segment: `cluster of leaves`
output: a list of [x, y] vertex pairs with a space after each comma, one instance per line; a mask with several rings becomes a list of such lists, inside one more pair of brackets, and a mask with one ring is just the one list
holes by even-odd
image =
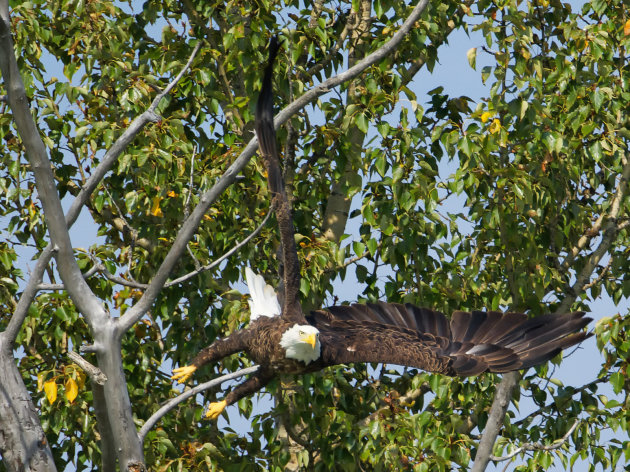
[[[623, 6], [599, 1], [576, 12], [560, 2], [435, 2], [396, 52], [365, 72], [359, 80], [313, 104], [318, 112], [297, 114], [279, 134], [293, 206], [306, 307], [331, 301], [334, 280], [352, 273], [364, 289], [355, 298], [417, 303], [450, 312], [453, 308], [527, 309], [538, 314], [576, 294], [582, 307], [605, 290], [616, 301], [630, 296], [628, 225], [622, 228], [590, 284], [574, 294], [570, 286], [589, 264], [582, 239], [598, 218], [606, 216], [627, 154], [630, 92], [624, 51], [630, 40]], [[83, 272], [99, 269], [87, 283], [113, 312], [122, 314], [136, 302], [175, 239], [182, 222], [252, 136], [253, 108], [268, 37], [279, 30], [287, 41], [276, 71], [277, 104], [286, 104], [312, 86], [378, 48], [394, 34], [410, 8], [401, 1], [265, 2], [146, 1], [140, 11], [110, 2], [35, 1], [15, 4], [11, 12], [20, 66], [37, 121], [50, 154], [61, 196], [76, 196], [109, 147], [182, 67], [197, 41], [205, 42], [190, 71], [158, 110], [162, 119], [142, 129], [87, 204], [100, 239], [76, 257]], [[490, 375], [463, 382], [428, 374], [376, 375], [365, 366], [342, 367], [267, 387], [278, 403], [273, 413], [255, 412], [250, 398], [240, 402], [238, 411], [252, 422], [250, 435], [202, 422], [202, 407], [186, 403], [170, 414], [145, 439], [147, 464], [154, 470], [282, 470], [290, 460], [314, 470], [465, 470], [476, 453], [475, 428], [484, 429], [496, 379]], [[166, 371], [173, 365], [187, 363], [201, 348], [247, 323], [247, 301], [235, 287], [248, 263], [272, 283], [278, 280], [277, 239], [273, 217], [260, 234], [223, 264], [164, 289], [150, 314], [123, 339], [122, 354], [134, 414], [140, 424], [176, 393]], [[65, 353], [91, 341], [89, 330], [64, 290], [37, 296], [17, 340], [25, 384], [40, 404], [43, 425], [60, 468], [73, 461], [80, 471], [101, 461], [91, 390]], [[611, 468], [630, 455], [628, 441], [602, 443], [598, 435], [604, 426], [627, 432], [627, 320], [619, 316], [599, 325], [598, 342], [606, 354], [605, 370], [583, 388], [538, 382], [544, 368], [523, 379], [522, 389], [531, 393], [541, 413], [507, 425], [495, 453], [508, 452], [508, 445], [562, 437], [575, 417], [584, 418], [569, 442], [573, 450], [538, 451], [518, 470], [538, 470], [558, 456], [565, 465], [581, 458]], [[4, 314], [12, 312], [22, 272], [15, 268], [18, 245], [29, 245], [38, 255], [46, 243], [44, 220], [20, 141], [5, 104], [0, 102], [0, 136], [7, 151], [0, 155], [0, 209], [7, 241], [0, 243], [0, 306]], [[252, 162], [210, 209], [171, 278], [187, 275], [217, 259], [256, 228], [269, 211], [266, 179], [260, 162]], [[479, 71], [490, 95], [474, 107], [469, 97], [449, 97], [441, 87], [431, 91], [427, 105], [412, 89], [417, 72], [434, 68], [440, 47], [455, 27], [479, 31], [487, 44], [468, 54], [473, 67], [478, 54], [488, 54], [492, 63]], [[199, 379], [249, 365], [249, 361], [236, 355], [198, 372]], [[624, 402], [597, 397], [597, 384], [609, 382]], [[348, 229], [335, 233], [330, 215], [348, 214]], [[452, 176], [440, 175], [438, 164], [447, 159], [457, 163]], [[412, 406], [399, 405], [397, 396], [419, 389]], [[292, 457], [286, 443], [297, 440], [303, 450]], [[344, 195], [348, 207], [337, 207], [336, 194]], [[66, 402], [55, 399], [61, 385]], [[349, 212], [354, 195], [361, 205]], [[53, 268], [46, 282], [57, 282]]]

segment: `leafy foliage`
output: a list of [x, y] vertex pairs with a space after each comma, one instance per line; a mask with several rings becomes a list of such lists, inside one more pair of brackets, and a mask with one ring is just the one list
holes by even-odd
[[[476, 308], [523, 310], [536, 314], [563, 308], [585, 309], [605, 291], [615, 302], [630, 297], [629, 198], [615, 202], [628, 157], [630, 95], [626, 51], [630, 40], [627, 13], [620, 2], [594, 1], [577, 10], [558, 1], [432, 2], [400, 48], [361, 76], [296, 114], [279, 133], [285, 174], [292, 198], [303, 277], [302, 296], [308, 307], [334, 301], [333, 285], [352, 274], [362, 289], [353, 299], [411, 302], [447, 311]], [[279, 32], [285, 42], [276, 74], [277, 105], [283, 107], [308, 89], [381, 47], [396, 31], [411, 7], [399, 1], [281, 2], [148, 1], [144, 3], [36, 1], [12, 3], [11, 18], [19, 65], [35, 117], [52, 162], [59, 195], [68, 201], [77, 196], [114, 142], [181, 69], [198, 42], [204, 43], [190, 70], [158, 108], [160, 119], [139, 132], [86, 204], [100, 238], [74, 254], [92, 290], [113, 313], [122, 315], [137, 302], [176, 239], [181, 224], [249, 141], [253, 132], [253, 113], [268, 36]], [[250, 400], [239, 403], [239, 413], [252, 424], [248, 434], [202, 421], [202, 401], [183, 403], [146, 436], [144, 453], [151, 470], [283, 470], [289, 462], [314, 470], [466, 470], [475, 457], [477, 441], [487, 419], [496, 380], [491, 374], [463, 381], [409, 370], [401, 375], [384, 367], [343, 366], [299, 379], [285, 379], [267, 388], [277, 402], [273, 411], [258, 411]], [[242, 241], [270, 212], [263, 165], [254, 159], [210, 208], [170, 278], [196, 274], [164, 289], [148, 315], [125, 336], [120, 349], [134, 416], [140, 425], [167, 399], [178, 394], [168, 376], [173, 365], [184, 364], [203, 347], [248, 323], [246, 296], [239, 292], [242, 268], [249, 263], [270, 281], [279, 281], [274, 220], [225, 263], [198, 272]], [[578, 387], [550, 384], [547, 366], [527, 374], [513, 403], [530, 394], [538, 410], [523, 418], [511, 409], [494, 452], [499, 456], [524, 443], [550, 443], [563, 436], [577, 417], [582, 421], [561, 449], [530, 451], [516, 471], [544, 470], [553, 462], [569, 469], [578, 459], [609, 471], [628, 461], [628, 319], [620, 315], [600, 321], [595, 332], [604, 361], [600, 375]], [[102, 461], [92, 389], [65, 353], [93, 341], [93, 334], [64, 289], [38, 293], [17, 339], [17, 356], [24, 383], [41, 412], [41, 422], [59, 468], [89, 469]], [[28, 274], [15, 266], [27, 249], [37, 258], [48, 242], [42, 207], [34, 191], [34, 179], [7, 105], [0, 103], [2, 241], [0, 245], [0, 328], [5, 329]], [[457, 28], [481, 35], [485, 41], [464, 58], [473, 68], [490, 59], [478, 72], [489, 91], [482, 101], [449, 96], [442, 86], [421, 97], [413, 91], [413, 81], [433, 70], [450, 32]], [[195, 374], [203, 380], [250, 364], [248, 360], [236, 355]], [[616, 398], [598, 396], [598, 386], [609, 383]], [[606, 440], [600, 433], [608, 427], [624, 439]], [[342, 232], [336, 233], [330, 216], [341, 214]], [[51, 264], [46, 283], [58, 283], [56, 268]], [[456, 169], [447, 177], [440, 168], [447, 161]], [[408, 394], [414, 398], [409, 405], [397, 401]]]

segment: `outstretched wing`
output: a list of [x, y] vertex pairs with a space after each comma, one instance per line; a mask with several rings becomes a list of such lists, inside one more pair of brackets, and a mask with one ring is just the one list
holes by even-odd
[[281, 309], [274, 288], [267, 284], [262, 276], [254, 273], [249, 267], [245, 268], [246, 281], [250, 292], [250, 300], [248, 300], [250, 308], [250, 322], [261, 316], [272, 317], [280, 315]]
[[450, 321], [440, 312], [414, 306], [380, 302], [375, 304], [338, 306], [314, 312], [306, 319], [319, 329], [322, 348], [321, 363], [326, 366], [343, 363], [364, 362], [388, 363], [421, 368], [428, 371], [463, 376], [476, 375], [486, 371], [499, 373], [528, 368], [551, 359], [562, 350], [580, 342], [590, 335], [580, 330], [592, 319], [583, 317], [583, 311], [559, 315], [547, 315], [530, 319], [520, 313], [480, 312], [454, 312]]
[[259, 148], [267, 171], [269, 188], [271, 192], [280, 234], [284, 267], [283, 277], [284, 283], [284, 305], [282, 315], [286, 318], [301, 323], [305, 321], [298, 298], [300, 282], [300, 268], [295, 241], [291, 207], [286, 194], [281, 170], [279, 162], [274, 124], [272, 79], [273, 71], [273, 64], [279, 48], [277, 38], [273, 37], [269, 46], [269, 59], [264, 73], [263, 82], [255, 113], [255, 128], [259, 143]]

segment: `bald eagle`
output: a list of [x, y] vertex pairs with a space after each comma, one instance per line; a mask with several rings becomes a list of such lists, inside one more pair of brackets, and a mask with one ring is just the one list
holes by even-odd
[[471, 376], [486, 372], [502, 373], [528, 368], [550, 360], [562, 350], [580, 342], [590, 335], [581, 330], [592, 320], [580, 312], [557, 315], [550, 314], [529, 319], [526, 314], [491, 311], [454, 312], [449, 320], [440, 312], [412, 305], [382, 302], [331, 307], [305, 315], [299, 302], [300, 270], [295, 243], [291, 208], [286, 195], [279, 162], [273, 118], [272, 75], [273, 65], [279, 46], [274, 37], [270, 44], [269, 56], [256, 109], [255, 122], [260, 151], [267, 170], [268, 183], [277, 219], [282, 249], [284, 293], [282, 307], [273, 288], [250, 269], [246, 268], [246, 279], [250, 292], [250, 326], [204, 348], [188, 365], [174, 369], [173, 379], [184, 382], [201, 366], [242, 350], [260, 366], [259, 370], [220, 401], [210, 404], [206, 416], [215, 420], [228, 405], [259, 390], [279, 374], [303, 374], [340, 364], [363, 362], [397, 364], [452, 376]]

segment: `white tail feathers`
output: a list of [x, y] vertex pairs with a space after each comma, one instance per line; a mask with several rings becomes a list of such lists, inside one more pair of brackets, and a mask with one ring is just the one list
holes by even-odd
[[255, 274], [249, 267], [245, 268], [246, 281], [250, 292], [250, 297], [249, 304], [251, 313], [250, 318], [251, 322], [261, 316], [273, 317], [280, 315], [281, 309], [275, 292], [273, 288], [265, 282], [264, 278], [260, 275]]

